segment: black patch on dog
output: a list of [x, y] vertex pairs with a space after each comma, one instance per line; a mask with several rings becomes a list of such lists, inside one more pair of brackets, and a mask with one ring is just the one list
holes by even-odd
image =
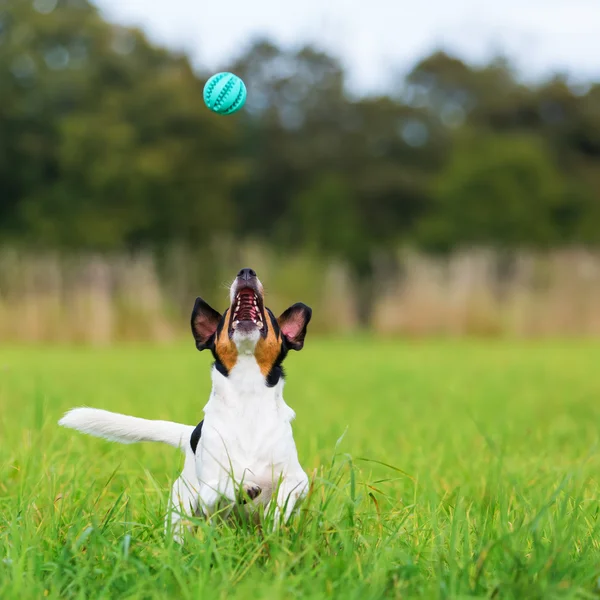
[[202, 430], [203, 424], [203, 419], [196, 427], [192, 433], [190, 439], [190, 445], [193, 452], [195, 454], [199, 442], [201, 437]]
[[275, 333], [277, 338], [281, 337], [280, 336], [280, 329], [279, 324], [275, 316], [270, 309], [266, 308], [273, 327]]
[[221, 320], [218, 325], [217, 329], [210, 348], [214, 358], [216, 359], [214, 365], [218, 372], [224, 376], [224, 377], [228, 377], [229, 371], [221, 361], [216, 353], [215, 348], [215, 341], [220, 335], [224, 327], [229, 309], [226, 309]]
[[228, 377], [229, 373], [228, 369], [225, 366], [218, 358], [216, 355], [214, 355], [216, 360], [215, 361], [214, 365], [218, 372], [222, 374], [224, 377]]
[[286, 346], [286, 342], [283, 338], [281, 349], [279, 354], [276, 360], [266, 378], [266, 383], [267, 387], [274, 387], [279, 381], [279, 380], [285, 376], [285, 372], [282, 364], [288, 354], [288, 350]]
[[[286, 357], [289, 351], [287, 347], [285, 338], [282, 338], [282, 343], [280, 352], [266, 378], [266, 383], [267, 387], [274, 387], [285, 374], [282, 364]], [[268, 309], [267, 309], [274, 331], [278, 339], [281, 337], [281, 331], [277, 320], [273, 313]]]
[[274, 387], [279, 381], [279, 380], [285, 376], [285, 372], [282, 364], [287, 354], [287, 350], [282, 347], [280, 353], [273, 366], [268, 374], [266, 378], [266, 383], [267, 387]]

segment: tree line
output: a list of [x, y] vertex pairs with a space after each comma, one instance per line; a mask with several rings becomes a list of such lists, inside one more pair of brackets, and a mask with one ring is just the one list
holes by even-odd
[[208, 73], [198, 73], [184, 55], [151, 44], [141, 31], [108, 23], [87, 0], [13, 0], [0, 5], [0, 241], [42, 248], [115, 250], [162, 246], [176, 241], [194, 248], [208, 247], [216, 236], [264, 239], [278, 249], [299, 249], [345, 260], [359, 276], [369, 274], [372, 256], [406, 245], [437, 253], [472, 244], [509, 249], [597, 244], [600, 239], [600, 82], [574, 87], [565, 74], [534, 84], [522, 81], [507, 62], [499, 58], [484, 66], [470, 65], [441, 51], [421, 60], [382, 97], [351, 97], [346, 90], [346, 75], [339, 60], [313, 47], [282, 48], [267, 40], [256, 41], [232, 64], [223, 66], [244, 78], [249, 90], [247, 109], [237, 116], [221, 117], [206, 110], [201, 93]]

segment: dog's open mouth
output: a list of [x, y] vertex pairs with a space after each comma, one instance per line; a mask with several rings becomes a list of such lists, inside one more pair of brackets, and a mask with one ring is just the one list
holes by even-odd
[[257, 328], [262, 336], [266, 336], [266, 330], [263, 300], [260, 294], [251, 287], [242, 287], [236, 291], [231, 307], [232, 313], [230, 324], [230, 336], [232, 336], [234, 331], [239, 331], [245, 333], [249, 333]]

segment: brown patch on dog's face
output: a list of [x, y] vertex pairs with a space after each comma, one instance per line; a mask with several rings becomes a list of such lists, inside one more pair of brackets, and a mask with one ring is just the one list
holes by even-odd
[[290, 350], [300, 351], [303, 347], [308, 325], [311, 319], [312, 311], [309, 307], [300, 302], [287, 309], [277, 320], [270, 309], [266, 309], [268, 326], [267, 334], [264, 340], [259, 340], [256, 347], [255, 356], [261, 372], [266, 378], [266, 382], [269, 387], [275, 386], [284, 374], [282, 363]]
[[272, 370], [282, 352], [283, 346], [283, 341], [278, 324], [271, 311], [267, 308], [266, 311], [266, 322], [267, 332], [265, 337], [258, 340], [254, 354], [258, 365], [263, 376], [267, 377]]
[[229, 325], [231, 317], [231, 310], [228, 309], [225, 314], [217, 330], [213, 353], [215, 357], [225, 368], [227, 372], [231, 371], [237, 362], [238, 354], [237, 346], [228, 334], [229, 330]]

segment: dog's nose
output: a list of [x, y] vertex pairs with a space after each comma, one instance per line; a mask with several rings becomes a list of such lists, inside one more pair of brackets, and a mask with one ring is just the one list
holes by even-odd
[[240, 278], [244, 280], [249, 280], [254, 277], [256, 277], [256, 273], [253, 269], [247, 268], [243, 268], [238, 274], [238, 278]]

